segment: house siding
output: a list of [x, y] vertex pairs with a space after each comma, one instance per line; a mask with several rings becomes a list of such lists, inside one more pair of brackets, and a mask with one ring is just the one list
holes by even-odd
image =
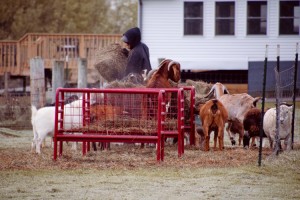
[[247, 0], [235, 0], [235, 36], [215, 36], [215, 4], [216, 0], [203, 0], [204, 11], [203, 15], [204, 19], [203, 36], [187, 36], [183, 35], [183, 4], [184, 0], [162, 0], [158, 1], [148, 0], [143, 0], [142, 35], [142, 41], [146, 43], [150, 49], [150, 58], [153, 68], [157, 67], [159, 58], [168, 58], [176, 60], [181, 63], [182, 69], [199, 70], [206, 70], [210, 69], [215, 70], [235, 70], [239, 69], [244, 70], [248, 70], [249, 62], [263, 61], [265, 57], [266, 45], [268, 45], [268, 60], [275, 61], [277, 56], [277, 45], [280, 45], [280, 55], [282, 61], [293, 61], [295, 56], [296, 43], [300, 41], [299, 35], [281, 36], [278, 35], [279, 11], [279, 0], [267, 0], [267, 18], [267, 35], [247, 36]]

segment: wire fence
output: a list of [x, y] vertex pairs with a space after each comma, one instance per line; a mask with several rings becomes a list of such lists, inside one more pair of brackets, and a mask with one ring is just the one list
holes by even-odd
[[[275, 138], [271, 130], [269, 137], [274, 139], [274, 148], [273, 152], [277, 155], [281, 149], [281, 140], [286, 140], [286, 138], [290, 137], [289, 141], [285, 141], [285, 145], [289, 146], [289, 143], [293, 148], [293, 144], [300, 141], [300, 118], [299, 114], [300, 108], [300, 104], [299, 99], [295, 98], [299, 96], [299, 89], [296, 88], [299, 83], [297, 78], [298, 58], [298, 44], [296, 44], [296, 48], [295, 61], [293, 65], [287, 68], [281, 69], [280, 66], [280, 58], [279, 54], [280, 50], [280, 45], [277, 46], [277, 53], [278, 51], [276, 67], [274, 69], [275, 87], [274, 85], [275, 91], [266, 93], [266, 78], [268, 75], [267, 70], [267, 58], [268, 46], [266, 46], [266, 53], [264, 69], [263, 94], [262, 111], [269, 112], [267, 111], [270, 107], [276, 109], [275, 127]], [[284, 104], [293, 108], [291, 113], [289, 108], [287, 115], [283, 113], [283, 104]], [[260, 144], [258, 164], [261, 165], [262, 141]], [[265, 103], [265, 99], [270, 96], [274, 97], [272, 101]], [[262, 127], [266, 124], [261, 123], [261, 138], [263, 134]], [[289, 119], [289, 115], [290, 115], [292, 119], [290, 123]], [[288, 136], [285, 135], [287, 131]]]
[[9, 93], [4, 95], [0, 95], [0, 108], [2, 112], [0, 112], [0, 127], [9, 128], [19, 130], [25, 129], [30, 129], [32, 128], [31, 123], [31, 107], [30, 94], [28, 93]]
[[[281, 112], [280, 105], [284, 104], [293, 106], [297, 104], [294, 101], [294, 93], [296, 96], [296, 91], [294, 91], [294, 85], [296, 81], [294, 78], [295, 66], [291, 67], [288, 69], [281, 71], [279, 71], [279, 66], [275, 69], [276, 89], [275, 93], [276, 97], [276, 138], [275, 136], [276, 141], [275, 142], [276, 146], [274, 151], [276, 151], [277, 155], [280, 148], [280, 132], [283, 131], [287, 131], [285, 130], [280, 130], [280, 120]], [[299, 137], [299, 127], [294, 127], [293, 130], [294, 130], [291, 134], [292, 139], [290, 140], [293, 142], [296, 136], [298, 141]], [[293, 118], [291, 126], [295, 125], [296, 118]]]

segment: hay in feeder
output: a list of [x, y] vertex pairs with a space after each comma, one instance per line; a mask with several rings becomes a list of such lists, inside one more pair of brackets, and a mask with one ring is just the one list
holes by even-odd
[[99, 49], [96, 53], [96, 58], [95, 67], [103, 78], [109, 82], [113, 81], [118, 79], [118, 80], [122, 79], [125, 75], [125, 72], [127, 60], [127, 55], [123, 48], [122, 48], [120, 44], [116, 43], [115, 43]]
[[190, 80], [186, 80], [186, 85], [189, 86], [194, 86], [195, 88], [195, 90], [196, 96], [203, 97], [207, 95], [207, 94], [210, 90], [213, 85], [213, 84], [208, 83], [203, 81], [196, 81]]
[[130, 81], [120, 81], [117, 80], [113, 81], [109, 83], [104, 87], [107, 88], [141, 88], [145, 87], [145, 86], [141, 84], [137, 84]]
[[[181, 83], [180, 85], [189, 86], [194, 86], [195, 88], [195, 106], [197, 111], [198, 109], [199, 104], [203, 104], [210, 99], [205, 97], [207, 95], [211, 88], [213, 84], [207, 83], [203, 81], [199, 81], [187, 80], [186, 81], [185, 83]], [[184, 106], [190, 107], [190, 93], [186, 92], [185, 93], [185, 104], [188, 104]]]

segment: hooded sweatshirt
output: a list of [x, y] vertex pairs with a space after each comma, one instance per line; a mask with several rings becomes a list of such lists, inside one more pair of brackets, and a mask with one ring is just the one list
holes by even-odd
[[130, 49], [127, 62], [126, 71], [126, 76], [130, 73], [135, 73], [142, 74], [145, 69], [149, 72], [152, 69], [151, 66], [149, 58], [149, 49], [146, 44], [142, 43], [141, 40], [141, 33], [139, 28], [135, 27], [130, 29], [123, 34], [122, 40], [129, 45]]

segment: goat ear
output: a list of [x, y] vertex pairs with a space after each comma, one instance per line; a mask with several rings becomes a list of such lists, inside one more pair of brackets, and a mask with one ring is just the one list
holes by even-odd
[[280, 105], [285, 105], [289, 107], [290, 107], [294, 104], [292, 104], [285, 102], [281, 102]]
[[256, 107], [257, 102], [262, 99], [260, 98], [262, 97], [255, 97], [253, 103], [254, 107]]
[[293, 113], [293, 105], [289, 106], [289, 112], [292, 113]]
[[226, 89], [228, 88], [224, 88], [224, 94], [230, 94], [228, 90]]
[[227, 88], [225, 88], [227, 87], [222, 84], [223, 93], [226, 94], [230, 94]]
[[177, 83], [179, 82], [180, 78], [180, 65], [179, 63], [175, 61], [171, 61], [168, 66], [168, 76], [169, 76], [168, 78], [173, 81]]

